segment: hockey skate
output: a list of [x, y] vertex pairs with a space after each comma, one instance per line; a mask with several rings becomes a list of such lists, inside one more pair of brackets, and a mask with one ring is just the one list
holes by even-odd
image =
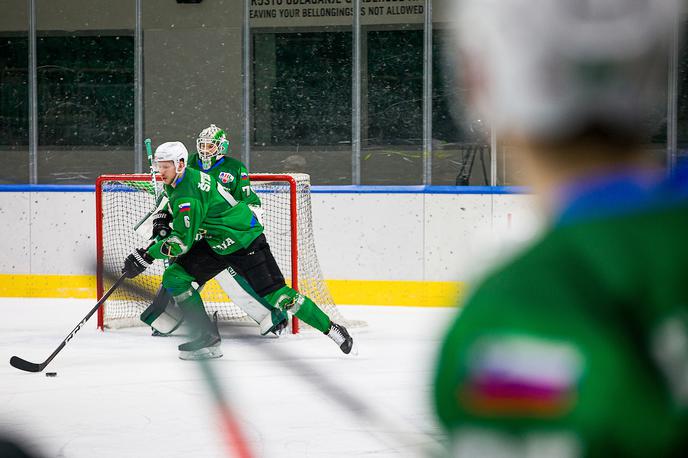
[[288, 327], [289, 322], [288, 318], [286, 318], [281, 321], [272, 327], [268, 332], [270, 332], [274, 334], [274, 335], [278, 337], [285, 333]]
[[222, 357], [223, 355], [220, 345], [221, 339], [219, 332], [215, 314], [215, 320], [213, 320], [207, 330], [198, 337], [191, 341], [178, 346], [179, 354], [179, 358], [183, 360], [202, 360]]
[[349, 334], [345, 327], [341, 325], [332, 322], [329, 331], [325, 334], [329, 337], [339, 346], [343, 353], [348, 354], [352, 351], [353, 345], [353, 338]]

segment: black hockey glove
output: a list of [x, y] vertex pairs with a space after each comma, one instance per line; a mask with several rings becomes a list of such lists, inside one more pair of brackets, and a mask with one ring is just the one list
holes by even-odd
[[172, 216], [168, 211], [162, 210], [153, 215], [153, 234], [152, 238], [158, 237], [163, 238], [169, 236], [171, 232], [171, 228]]
[[138, 248], [125, 259], [122, 273], [128, 278], [132, 279], [134, 278], [144, 271], [151, 265], [154, 260], [143, 248]]

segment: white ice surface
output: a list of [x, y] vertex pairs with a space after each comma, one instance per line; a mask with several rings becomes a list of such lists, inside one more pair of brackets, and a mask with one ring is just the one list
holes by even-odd
[[[330, 339], [314, 331], [275, 339], [259, 337], [256, 328], [222, 327], [224, 357], [211, 362], [254, 457], [379, 457], [424, 456], [424, 448], [435, 445], [440, 434], [430, 409], [430, 382], [438, 340], [454, 312], [453, 308], [367, 307], [341, 307], [347, 317], [366, 320], [368, 327], [352, 331], [360, 354], [356, 357], [344, 356]], [[233, 457], [230, 448], [223, 442], [217, 413], [198, 363], [179, 361], [176, 348], [184, 337], [153, 338], [145, 328], [98, 332], [93, 317], [45, 370], [58, 372], [54, 379], [40, 373], [26, 373], [9, 366], [10, 356], [16, 355], [33, 362], [42, 362], [95, 303], [91, 300], [68, 300], [0, 298], [0, 432], [18, 435], [45, 456], [77, 458], [140, 457]], [[323, 391], [311, 371], [317, 371], [353, 395], [384, 420], [369, 422], [364, 416], [351, 412]], [[302, 374], [290, 369], [298, 365]]]

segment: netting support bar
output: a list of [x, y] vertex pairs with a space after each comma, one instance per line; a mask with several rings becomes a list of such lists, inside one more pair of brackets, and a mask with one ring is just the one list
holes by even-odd
[[[298, 253], [297, 198], [297, 183], [293, 176], [285, 175], [274, 175], [250, 174], [251, 181], [281, 180], [288, 182], [290, 187], [290, 215], [291, 249], [291, 287], [299, 292], [298, 280], [299, 276], [298, 261]], [[292, 333], [295, 334], [299, 332], [299, 320], [294, 316], [292, 318]]]

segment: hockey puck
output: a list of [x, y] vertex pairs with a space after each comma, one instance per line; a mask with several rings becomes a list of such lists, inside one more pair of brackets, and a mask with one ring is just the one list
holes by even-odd
[[45, 375], [47, 377], [56, 377], [57, 375], [57, 373], [55, 372], [46, 372]]

